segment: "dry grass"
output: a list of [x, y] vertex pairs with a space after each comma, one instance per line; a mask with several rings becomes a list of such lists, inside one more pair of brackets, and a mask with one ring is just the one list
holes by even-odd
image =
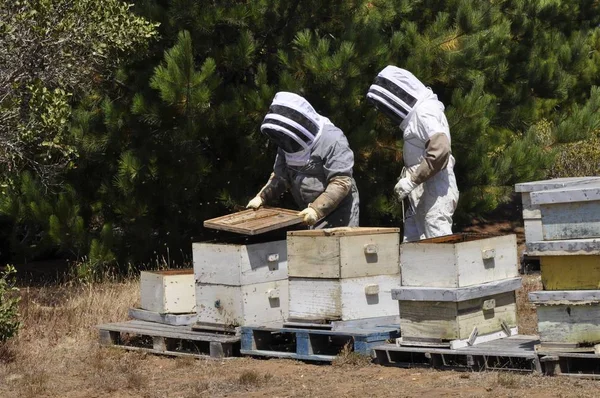
[[[340, 354], [332, 366], [321, 366], [288, 360], [258, 360], [246, 358], [220, 361], [162, 357], [98, 346], [96, 324], [126, 320], [128, 308], [136, 304], [138, 297], [137, 281], [79, 286], [59, 286], [22, 290], [23, 299], [21, 303], [23, 329], [18, 337], [0, 349], [0, 397], [149, 397], [249, 397], [272, 396], [307, 397], [315, 396], [380, 397], [397, 396], [400, 390], [402, 396], [464, 396], [501, 397], [509, 396], [538, 397], [553, 396], [588, 397], [597, 395], [599, 383], [593, 381], [543, 377], [508, 373], [461, 373], [423, 369], [397, 369], [372, 365], [369, 358], [358, 356], [347, 347]], [[519, 294], [520, 330], [526, 332], [536, 323], [529, 316], [534, 313], [526, 301], [526, 292], [539, 288], [539, 277], [527, 276], [524, 280], [524, 287]]]
[[334, 359], [332, 362], [332, 366], [356, 366], [361, 367], [368, 366], [372, 364], [371, 358], [357, 353], [353, 351], [352, 343], [351, 341], [344, 345], [344, 346], [338, 355]]
[[524, 275], [522, 279], [522, 288], [517, 291], [517, 303], [518, 323], [519, 333], [526, 335], [533, 335], [537, 334], [537, 313], [534, 305], [529, 302], [528, 293], [535, 291], [542, 290], [542, 283], [539, 275]]

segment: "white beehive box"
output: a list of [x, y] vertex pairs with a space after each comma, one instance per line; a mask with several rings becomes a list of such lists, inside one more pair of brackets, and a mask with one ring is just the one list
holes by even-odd
[[289, 278], [289, 284], [290, 292], [289, 319], [304, 321], [339, 320], [343, 321], [368, 318], [398, 315], [397, 303], [391, 298], [391, 290], [400, 286], [400, 278], [398, 273], [394, 275], [383, 275], [358, 278], [329, 279], [321, 278]]
[[345, 227], [320, 230], [294, 231], [287, 233], [288, 262], [288, 272], [290, 277], [323, 278], [350, 278], [383, 275], [399, 274], [399, 243], [400, 237], [398, 228], [377, 228]]
[[194, 274], [192, 269], [184, 269], [180, 270], [150, 271], [142, 271], [140, 279], [141, 308], [145, 310], [161, 314], [177, 314], [192, 313], [196, 311]]
[[286, 279], [288, 274], [287, 267], [287, 249], [285, 240], [245, 245], [241, 244], [215, 243], [192, 243], [195, 279], [198, 283], [209, 284], [219, 284], [231, 286], [242, 286], [252, 284]]
[[405, 243], [401, 244], [401, 266], [402, 286], [442, 287], [455, 288], [480, 284], [519, 276], [518, 275], [517, 244], [515, 235], [510, 235], [494, 237], [466, 234], [456, 234], [437, 238], [428, 239], [417, 242]]
[[287, 316], [288, 310], [287, 253], [286, 240], [248, 244], [216, 243], [196, 243], [192, 244], [196, 287], [197, 323], [203, 325], [219, 325], [223, 326], [260, 325], [275, 322], [283, 322]]
[[503, 337], [510, 336], [517, 325], [516, 300], [515, 292], [521, 285], [521, 278], [512, 278], [466, 287], [456, 288], [402, 287], [392, 291], [393, 298], [399, 302], [401, 334], [403, 341], [429, 341], [436, 342], [460, 340], [474, 338], [478, 335], [487, 335], [500, 332], [504, 333]]
[[541, 343], [555, 343], [588, 346], [600, 343], [600, 290], [589, 290], [587, 291], [546, 291], [530, 292], [529, 297], [530, 301], [535, 305], [538, 318], [538, 332]]
[[292, 321], [352, 320], [393, 315], [397, 315], [397, 307], [391, 297], [391, 289], [400, 285], [399, 244], [399, 228], [363, 228], [357, 227], [302, 231], [293, 231], [287, 233], [288, 251], [288, 268], [290, 289], [289, 318]]
[[542, 217], [542, 224], [543, 240], [579, 239], [600, 237], [600, 182], [592, 182], [584, 184], [564, 187], [545, 191], [531, 193], [531, 200], [533, 204], [539, 206]]
[[282, 280], [241, 286], [232, 286], [212, 284], [198, 284], [196, 288], [196, 298], [198, 317], [197, 322], [201, 324], [216, 324], [228, 326], [255, 325], [263, 325], [274, 322], [283, 323], [287, 317], [288, 309], [288, 280]]
[[542, 218], [539, 205], [532, 203], [531, 196], [532, 192], [542, 191], [583, 184], [600, 181], [600, 177], [575, 177], [571, 178], [561, 178], [515, 184], [515, 191], [521, 195], [523, 210], [523, 215], [525, 234], [525, 238], [527, 242], [539, 241], [543, 240], [542, 226]]

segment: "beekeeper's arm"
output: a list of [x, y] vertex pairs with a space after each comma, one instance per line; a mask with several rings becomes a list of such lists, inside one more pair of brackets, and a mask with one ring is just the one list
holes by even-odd
[[448, 130], [442, 125], [437, 125], [437, 120], [425, 120], [429, 124], [423, 127], [422, 133], [429, 137], [425, 144], [425, 153], [423, 159], [415, 171], [400, 179], [395, 188], [396, 192], [400, 199], [404, 199], [411, 191], [419, 185], [430, 179], [440, 171], [447, 167], [451, 153], [451, 143], [448, 134], [439, 131]]
[[352, 186], [352, 171], [354, 163], [354, 157], [346, 138], [343, 136], [339, 140], [334, 143], [328, 150], [323, 159], [323, 167], [325, 172], [325, 176], [328, 182], [325, 191], [320, 195], [300, 213], [304, 218], [305, 223], [309, 225], [313, 225], [319, 220], [325, 217], [335, 210], [345, 197], [350, 193]]
[[289, 183], [287, 179], [285, 157], [279, 149], [275, 161], [274, 168], [267, 183], [252, 200], [248, 203], [247, 208], [257, 209], [266, 204], [274, 201], [286, 192], [289, 188]]

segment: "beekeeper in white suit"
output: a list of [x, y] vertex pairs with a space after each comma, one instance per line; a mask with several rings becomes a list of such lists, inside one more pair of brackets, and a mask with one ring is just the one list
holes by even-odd
[[436, 95], [409, 71], [393, 66], [388, 66], [379, 73], [367, 94], [367, 99], [378, 109], [398, 124], [403, 133], [403, 156], [405, 168], [395, 187], [395, 191], [402, 202], [407, 197], [409, 205], [405, 212], [404, 229], [404, 241], [412, 241], [452, 234], [452, 217], [456, 208], [459, 195], [453, 170], [455, 160], [451, 153], [451, 139], [448, 123], [444, 113], [444, 105], [438, 100]]
[[285, 92], [278, 92], [275, 96], [261, 127], [261, 131], [269, 137], [278, 147], [273, 173], [267, 183], [256, 196], [248, 203], [247, 208], [259, 209], [262, 205], [271, 203], [289, 189], [298, 205], [303, 209], [300, 213], [306, 223], [314, 229], [349, 226], [359, 226], [359, 194], [353, 177], [354, 155], [343, 132], [332, 124], [330, 120], [318, 114], [306, 99], [296, 94]]

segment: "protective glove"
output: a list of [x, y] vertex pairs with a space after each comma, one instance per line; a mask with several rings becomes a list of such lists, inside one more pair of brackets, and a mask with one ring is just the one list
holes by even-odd
[[398, 196], [399, 200], [402, 200], [406, 198], [412, 190], [416, 188], [417, 184], [413, 182], [410, 178], [401, 178], [395, 186], [394, 189], [396, 193]]
[[320, 218], [316, 210], [310, 207], [307, 207], [307, 208], [301, 211], [298, 215], [303, 217], [304, 218], [303, 222], [310, 226], [314, 225], [319, 219]]
[[251, 209], [258, 210], [264, 203], [263, 204], [263, 200], [260, 196], [256, 196], [248, 203], [246, 207], [247, 209]]

